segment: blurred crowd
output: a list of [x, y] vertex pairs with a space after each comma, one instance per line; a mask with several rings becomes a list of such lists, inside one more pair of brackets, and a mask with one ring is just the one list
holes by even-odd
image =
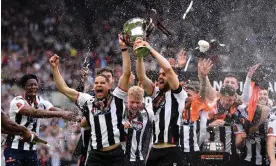
[[[154, 7], [159, 13], [161, 21], [174, 36], [169, 38], [156, 29], [149, 38], [150, 43], [165, 56], [174, 59], [181, 48], [191, 49], [196, 47], [198, 40], [203, 39], [207, 40], [216, 39], [225, 44], [225, 48], [221, 53], [214, 56], [217, 64], [216, 70], [245, 72], [247, 67], [256, 62], [264, 62], [275, 63], [275, 52], [276, 36], [275, 3], [271, 1], [222, 1], [216, 0], [200, 2], [196, 0], [185, 21], [182, 17], [190, 1], [136, 1], [103, 1], [96, 0], [78, 1], [78, 5], [72, 0], [67, 1], [61, 0], [52, 1], [48, 0], [36, 1], [29, 0], [25, 1], [10, 1], [2, 0], [1, 35], [1, 82], [1, 108], [7, 112], [12, 98], [20, 92], [16, 84], [20, 77], [26, 73], [33, 73], [37, 75], [40, 81], [41, 93], [47, 96], [48, 93], [56, 90], [48, 61], [50, 57], [56, 53], [61, 57], [61, 73], [69, 86], [76, 86], [79, 75], [79, 71], [83, 66], [85, 61], [89, 62], [90, 75], [88, 79], [92, 85], [95, 69], [108, 66], [114, 69], [115, 78], [119, 78], [121, 74], [121, 66], [120, 51], [118, 45], [118, 34], [122, 29], [123, 23], [128, 19], [135, 17], [147, 17], [147, 11]], [[62, 120], [50, 119], [41, 121], [41, 137], [47, 140], [52, 146], [51, 148], [41, 145], [38, 151], [42, 165], [57, 165], [76, 164], [77, 160], [72, 154], [80, 134], [80, 128], [77, 124], [70, 128], [68, 123]], [[147, 57], [146, 67], [148, 71], [157, 71], [156, 62]]]

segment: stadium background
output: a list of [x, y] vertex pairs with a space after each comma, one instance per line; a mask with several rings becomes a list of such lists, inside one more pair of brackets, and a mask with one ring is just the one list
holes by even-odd
[[[55, 52], [61, 57], [61, 72], [68, 85], [74, 87], [78, 84], [79, 72], [86, 56], [89, 60], [91, 73], [88, 80], [92, 85], [95, 69], [107, 66], [113, 67], [116, 80], [121, 74], [121, 65], [120, 50], [118, 46], [117, 34], [121, 31], [123, 23], [127, 20], [134, 17], [146, 17], [149, 10], [153, 8], [159, 12], [161, 22], [172, 32], [173, 37], [169, 39], [158, 30], [154, 31], [149, 40], [152, 45], [166, 57], [176, 58], [177, 52], [182, 48], [195, 48], [198, 40], [203, 39], [207, 40], [216, 39], [222, 43], [227, 44], [225, 48], [217, 53], [212, 57], [215, 62], [211, 77], [211, 81], [221, 81], [226, 72], [236, 73], [243, 81], [249, 66], [258, 62], [262, 62], [271, 67], [275, 64], [276, 42], [276, 21], [274, 17], [276, 13], [276, 5], [275, 0], [269, 1], [256, 0], [252, 1], [224, 0], [195, 0], [192, 9], [184, 21], [182, 17], [190, 1], [170, 0], [166, 1], [158, 0], [152, 1], [140, 0], [120, 0], [116, 1], [106, 0], [57, 0], [53, 1], [47, 0], [27, 0], [23, 1], [9, 0], [2, 0], [1, 17], [1, 108], [7, 113], [9, 109], [9, 103], [14, 96], [22, 93], [16, 83], [24, 73], [35, 73], [40, 79], [40, 94], [57, 106], [76, 112], [77, 108], [72, 104], [67, 104], [68, 100], [56, 91], [48, 61]], [[52, 145], [50, 149], [40, 144], [38, 152], [42, 165], [62, 165], [76, 165], [78, 159], [72, 155], [80, 133], [80, 128], [78, 124], [53, 118], [53, 119], [42, 120], [40, 136], [46, 140]], [[146, 63], [148, 74], [154, 79], [158, 70], [156, 63], [151, 57], [146, 57]], [[275, 100], [276, 82], [276, 76], [272, 75], [268, 79], [270, 83], [270, 96]], [[187, 73], [181, 77], [186, 80], [192, 76], [196, 76], [196, 66], [193, 59]], [[2, 165], [4, 160], [2, 157]]]

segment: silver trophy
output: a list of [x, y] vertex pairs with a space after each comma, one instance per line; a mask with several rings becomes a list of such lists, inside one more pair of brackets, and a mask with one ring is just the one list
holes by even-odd
[[[163, 26], [159, 20], [159, 17], [156, 10], [155, 9], [151, 9], [149, 13], [149, 15], [148, 19], [138, 18], [140, 17], [133, 18], [124, 23], [123, 28], [123, 40], [126, 44], [127, 46], [132, 47], [136, 39], [139, 38], [143, 40], [147, 40], [147, 39], [155, 27], [162, 31], [167, 37], [171, 37], [171, 33]], [[149, 49], [148, 48], [144, 46], [140, 46], [140, 47], [134, 49], [134, 55], [136, 58], [140, 57], [144, 57], [148, 55], [149, 51]]]
[[[138, 18], [133, 18], [124, 23], [123, 28], [123, 39], [127, 46], [131, 46], [132, 47], [134, 43], [137, 38], [141, 38], [142, 40], [146, 40], [150, 33], [153, 29], [152, 19], [151, 19], [148, 21], [145, 20], [145, 19], [137, 17]], [[148, 55], [149, 51], [149, 49], [148, 48], [144, 46], [141, 46], [134, 49], [134, 55], [136, 58], [139, 57], [144, 57]]]

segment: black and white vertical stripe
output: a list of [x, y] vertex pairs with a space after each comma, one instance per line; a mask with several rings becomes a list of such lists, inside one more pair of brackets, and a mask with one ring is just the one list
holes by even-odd
[[127, 132], [129, 132], [127, 134], [126, 153], [125, 151], [126, 159], [129, 161], [144, 161], [148, 152], [151, 139], [152, 135], [152, 124], [150, 120], [149, 121], [149, 116], [146, 110], [143, 110], [142, 113], [136, 118], [132, 120], [134, 121], [138, 121], [142, 123], [143, 124], [143, 128], [141, 130], [137, 130], [133, 128], [129, 128]]
[[113, 98], [110, 105], [109, 109], [105, 112], [97, 109], [93, 107], [94, 97], [84, 93], [79, 93], [79, 96], [77, 100], [77, 104], [83, 112], [89, 126], [91, 130], [90, 147], [92, 149], [101, 149], [121, 142], [125, 140], [125, 134], [124, 129], [122, 124], [123, 112], [125, 108], [124, 103], [124, 99], [126, 96], [126, 92], [124, 92], [118, 88], [116, 88], [113, 93]]
[[199, 148], [197, 138], [198, 140], [197, 131], [198, 133], [200, 129], [198, 127], [199, 121], [192, 122], [191, 119], [191, 113], [189, 109], [185, 109], [187, 117], [183, 117], [187, 119], [182, 119], [180, 127], [180, 147], [182, 151], [187, 152], [192, 152], [199, 151]]
[[[42, 97], [38, 96], [36, 98], [36, 102], [31, 104], [31, 105], [25, 100], [23, 96], [17, 96], [11, 101], [9, 113], [10, 119], [14, 121], [18, 124], [22, 126], [24, 126], [29, 130], [35, 132], [39, 134], [40, 121], [38, 118], [34, 118], [30, 116], [25, 116], [20, 114], [20, 108], [18, 108], [18, 104], [22, 104], [22, 108], [25, 105], [29, 105], [37, 109], [45, 109], [43, 110], [49, 109], [53, 106], [50, 102], [43, 99]], [[16, 136], [8, 135], [6, 143], [7, 146], [13, 148], [11, 149], [26, 150], [36, 150], [36, 145], [33, 144], [20, 141], [20, 136]]]
[[180, 128], [180, 146], [182, 150], [182, 151], [187, 152], [192, 152], [199, 151], [199, 148], [197, 139], [197, 128], [198, 124], [199, 123], [195, 122], [187, 125], [181, 125]]
[[254, 135], [252, 133], [246, 141], [246, 150], [247, 154], [244, 160], [254, 163], [257, 165], [262, 165], [263, 163], [265, 164], [267, 163], [266, 152], [266, 148], [265, 131], [264, 126], [266, 125], [261, 125]]
[[[176, 90], [172, 91], [172, 90], [166, 92], [165, 95], [165, 103], [164, 107], [158, 108], [158, 110], [153, 110], [155, 114], [155, 118], [153, 130], [153, 143], [163, 143], [179, 144], [179, 130], [180, 122], [183, 110], [184, 110], [184, 105], [187, 95], [185, 91], [183, 90], [181, 86]], [[154, 99], [158, 94], [160, 91], [159, 92], [159, 88], [155, 87], [153, 97]]]
[[211, 132], [208, 134], [210, 134], [209, 141], [216, 142], [222, 142], [224, 145], [225, 152], [227, 152], [231, 154], [235, 154], [236, 153], [235, 138], [233, 127], [234, 126], [228, 126], [224, 125], [226, 126], [213, 127]]

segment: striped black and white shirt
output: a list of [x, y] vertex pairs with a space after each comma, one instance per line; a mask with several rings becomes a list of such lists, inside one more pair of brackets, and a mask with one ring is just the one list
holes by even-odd
[[[237, 149], [236, 150], [235, 139], [235, 134], [239, 134], [238, 130], [235, 129], [237, 128], [241, 128], [241, 125], [239, 124], [235, 124], [233, 119], [230, 118], [231, 123], [229, 124], [225, 123], [224, 126], [212, 127], [208, 127], [207, 129], [208, 133], [206, 137], [205, 141], [218, 142], [222, 142], [224, 145], [224, 152], [226, 152], [230, 154], [235, 154]], [[214, 110], [209, 112], [208, 113], [207, 127], [213, 120], [220, 119], [227, 121], [227, 116], [230, 116], [229, 112], [220, 113], [218, 112], [218, 108], [214, 108]], [[216, 117], [215, 119], [213, 118]]]
[[199, 147], [197, 141], [197, 126], [198, 124], [196, 120], [195, 122], [191, 120], [191, 110], [185, 108], [181, 119], [180, 130], [180, 146], [183, 152], [190, 152], [199, 151]]
[[181, 86], [179, 86], [179, 88], [175, 90], [170, 90], [164, 93], [161, 92], [158, 87], [155, 87], [152, 95], [153, 99], [154, 122], [153, 133], [153, 143], [169, 143], [178, 145], [179, 143], [179, 128], [181, 121], [182, 113], [184, 109], [185, 101], [187, 97], [187, 93], [185, 92]]
[[[262, 165], [262, 163], [266, 163], [268, 162], [266, 158], [266, 139], [265, 141], [266, 135], [266, 128], [265, 130], [266, 123], [261, 125], [260, 125], [258, 129], [255, 133], [251, 134], [248, 135], [246, 141], [246, 147], [245, 145], [246, 151], [246, 156], [244, 160], [254, 163], [257, 165]], [[244, 109], [247, 108], [243, 105], [242, 105], [238, 107], [240, 113], [246, 118], [248, 117], [248, 114], [246, 110]]]
[[91, 130], [91, 134], [90, 143], [89, 149], [101, 149], [121, 142], [125, 140], [125, 134], [122, 122], [124, 110], [125, 109], [124, 102], [127, 96], [127, 92], [123, 91], [117, 87], [113, 92], [109, 94], [112, 98], [109, 106], [106, 110], [102, 110], [95, 106], [95, 101], [96, 101], [95, 97], [88, 94], [79, 92], [76, 102], [77, 106], [82, 110], [85, 117]]
[[197, 122], [197, 127], [196, 131], [197, 129], [196, 133], [197, 133], [198, 146], [201, 147], [205, 140], [208, 132], [207, 131], [207, 126], [208, 116], [208, 112], [206, 111], [200, 111], [199, 120]]
[[[148, 152], [152, 139], [152, 128], [153, 116], [154, 116], [152, 108], [152, 101], [151, 97], [146, 97], [144, 100], [145, 105], [145, 109], [139, 112], [138, 116], [132, 120], [131, 121], [130, 123], [132, 127], [128, 129], [127, 130], [127, 136], [126, 149], [125, 153], [127, 161], [144, 161]], [[128, 121], [127, 118], [126, 121]]]
[[[24, 126], [29, 130], [35, 132], [39, 135], [40, 122], [40, 118], [34, 118], [29, 116], [25, 116], [20, 114], [19, 113], [22, 108], [27, 105], [37, 109], [49, 110], [53, 106], [49, 101], [45, 100], [40, 96], [36, 96], [36, 100], [35, 102], [31, 104], [27, 102], [23, 95], [21, 96], [17, 96], [11, 101], [10, 106], [9, 115], [11, 120], [15, 121], [18, 125]], [[34, 144], [20, 141], [20, 136], [16, 136], [8, 135], [6, 143], [8, 147], [13, 148], [11, 149], [26, 150], [36, 150], [36, 145]]]
[[244, 160], [254, 163], [257, 165], [262, 165], [262, 163], [266, 163], [266, 146], [265, 133], [264, 124], [262, 124], [257, 131], [253, 134], [249, 134], [247, 139], [246, 140], [246, 152], [247, 152], [246, 156]]

